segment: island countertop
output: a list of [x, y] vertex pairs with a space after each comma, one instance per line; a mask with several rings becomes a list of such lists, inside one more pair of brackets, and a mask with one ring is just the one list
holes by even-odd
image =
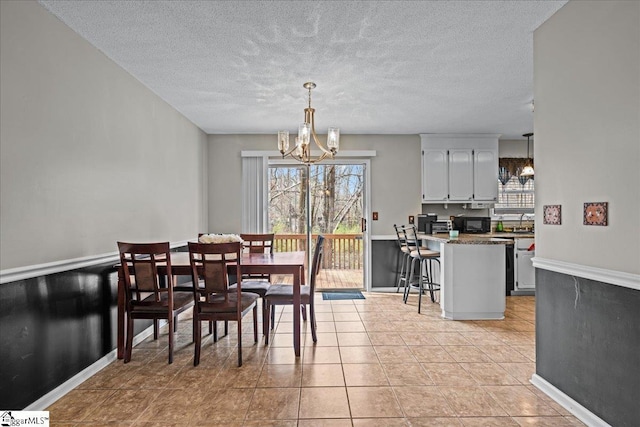
[[416, 234], [418, 238], [431, 241], [443, 243], [473, 245], [496, 244], [513, 245], [513, 238], [534, 238], [534, 233], [520, 233], [498, 232], [495, 233], [471, 234], [461, 234], [457, 237], [451, 237], [446, 233], [428, 234], [420, 233]]

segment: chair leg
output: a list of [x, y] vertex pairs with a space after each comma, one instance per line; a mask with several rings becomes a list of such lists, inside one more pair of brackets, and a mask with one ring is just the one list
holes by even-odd
[[[195, 342], [196, 331], [195, 326], [195, 321], [196, 320], [192, 320], [192, 342]], [[195, 311], [193, 314], [195, 319]]]
[[306, 307], [305, 305], [301, 305], [301, 310], [303, 321], [307, 321], [307, 316]]
[[[429, 276], [431, 279], [431, 281], [429, 285], [432, 290], [431, 295], [431, 301], [436, 302], [435, 293], [436, 290], [433, 285], [433, 262], [435, 261], [438, 266], [439, 267], [440, 267], [440, 260], [437, 258], [432, 258], [430, 264], [430, 271]], [[440, 271], [440, 268], [437, 270]], [[436, 284], [438, 283], [437, 281]]]
[[271, 320], [271, 330], [273, 330], [275, 325], [275, 305], [271, 304], [271, 310], [270, 314]]
[[133, 329], [133, 320], [128, 314], [126, 317], [127, 328], [127, 332], [125, 348], [124, 363], [128, 363], [131, 359], [132, 353]]
[[154, 340], [156, 340], [158, 339], [159, 331], [159, 323], [158, 319], [154, 319], [153, 321], [154, 331]]
[[224, 336], [227, 336], [228, 334], [228, 321], [225, 320], [224, 323]]
[[168, 363], [171, 364], [173, 363], [173, 353], [174, 341], [173, 316], [168, 316], [168, 320], [169, 324], [168, 326], [169, 332], [169, 352]]
[[177, 332], [178, 324], [178, 315], [175, 315], [173, 318], [173, 331], [176, 332]]
[[404, 283], [406, 288], [406, 269], [407, 259], [408, 257], [403, 252], [399, 252], [399, 257], [400, 269], [399, 276], [397, 272], [395, 277], [398, 277], [396, 284], [396, 293], [398, 293], [400, 289], [401, 283], [405, 282]]
[[[242, 320], [240, 317], [237, 321], [238, 337], [238, 367], [242, 367], [242, 329], [241, 324]], [[225, 325], [229, 322], [225, 321]]]
[[403, 299], [405, 304], [407, 303], [410, 286], [410, 282], [412, 277], [413, 267], [413, 259], [407, 255], [405, 266], [406, 265], [404, 280]]
[[263, 315], [265, 343], [268, 347], [269, 342], [270, 332], [270, 317], [271, 305], [265, 300], [263, 300], [264, 308], [263, 306], [264, 313]]
[[262, 302], [262, 316], [263, 332], [263, 336], [267, 336], [269, 332], [268, 329], [268, 304], [267, 302], [263, 297]]
[[408, 300], [409, 295], [411, 286], [411, 282], [413, 278], [414, 274], [416, 258], [411, 258], [410, 266], [406, 273], [406, 278], [404, 296], [404, 303], [406, 304]]
[[258, 339], [258, 332], [257, 327], [258, 329], [257, 312], [257, 304], [256, 304], [253, 309], [253, 320], [254, 338], [254, 342], [257, 343]]
[[217, 321], [212, 321], [214, 322], [210, 322], [210, 327], [211, 329], [211, 324], [213, 324], [213, 332], [212, 330], [213, 336], [213, 341], [216, 342], [218, 341]]
[[422, 295], [424, 291], [424, 276], [423, 271], [425, 259], [421, 259], [419, 263], [418, 289], [418, 312], [420, 315], [421, 311], [421, 305]]
[[401, 259], [401, 254], [400, 250], [397, 254], [396, 258], [395, 275], [394, 282], [397, 289], [396, 290], [396, 294], [399, 290], [399, 271]]
[[194, 321], [193, 319], [194, 327], [194, 339], [195, 343], [194, 350], [194, 366], [198, 366], [200, 361], [201, 343], [201, 323], [198, 318], [194, 316]]
[[432, 259], [428, 259], [430, 260], [427, 260], [427, 283], [429, 290], [430, 296], [432, 303], [435, 303], [435, 297], [433, 285], [432, 266]]
[[310, 320], [312, 336], [313, 342], [316, 343], [317, 341], [316, 325], [314, 304], [310, 304], [309, 307]]

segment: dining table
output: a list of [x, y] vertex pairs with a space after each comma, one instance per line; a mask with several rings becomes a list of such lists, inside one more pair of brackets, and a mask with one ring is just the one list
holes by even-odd
[[[304, 284], [304, 271], [306, 259], [306, 251], [295, 251], [291, 252], [257, 253], [243, 253], [241, 259], [241, 273], [253, 274], [292, 275], [293, 291], [293, 343], [296, 357], [300, 357], [301, 337], [301, 311], [300, 286]], [[118, 264], [118, 285], [117, 308], [117, 359], [123, 359], [126, 334], [125, 322], [126, 310], [124, 272], [121, 264]], [[191, 276], [191, 269], [189, 257], [189, 252], [171, 252], [171, 272], [173, 276]], [[166, 270], [159, 264], [158, 271], [159, 275], [166, 275]], [[182, 291], [189, 290], [190, 286], [180, 285]], [[173, 285], [174, 279], [167, 282]]]

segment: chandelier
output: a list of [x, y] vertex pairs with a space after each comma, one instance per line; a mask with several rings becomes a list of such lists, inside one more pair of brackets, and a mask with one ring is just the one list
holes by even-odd
[[[328, 157], [333, 159], [339, 148], [339, 142], [340, 132], [338, 128], [328, 128], [326, 146], [322, 144], [319, 140], [315, 130], [314, 117], [315, 109], [311, 107], [311, 92], [317, 85], [313, 82], [307, 82], [302, 85], [308, 91], [308, 107], [304, 109], [305, 113], [304, 123], [299, 124], [298, 135], [295, 139], [295, 145], [289, 151], [289, 131], [278, 131], [278, 148], [284, 159], [288, 156], [298, 161], [307, 165], [313, 164], [319, 162]], [[320, 155], [314, 158], [311, 153], [311, 139], [321, 151]]]

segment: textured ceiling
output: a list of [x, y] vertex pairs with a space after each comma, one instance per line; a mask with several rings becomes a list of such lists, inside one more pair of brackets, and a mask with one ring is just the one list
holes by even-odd
[[307, 102], [303, 82], [311, 80], [319, 86], [312, 92], [312, 105], [316, 110], [316, 128], [322, 134], [328, 126], [339, 127], [344, 134], [493, 133], [500, 133], [504, 139], [522, 139], [522, 134], [533, 130], [533, 114], [530, 107], [533, 95], [533, 32], [567, 1], [173, 1], [68, 1], [40, 0], [42, 5], [207, 133], [274, 133], [281, 129], [296, 130]]

